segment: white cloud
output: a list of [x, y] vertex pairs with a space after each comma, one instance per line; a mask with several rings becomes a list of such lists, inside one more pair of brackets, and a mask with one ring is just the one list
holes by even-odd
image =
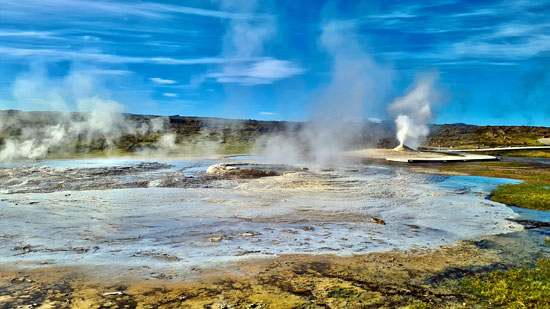
[[[290, 61], [275, 59], [271, 57], [261, 57], [264, 53], [264, 46], [268, 41], [277, 36], [276, 16], [265, 15], [257, 19], [232, 19], [228, 21], [226, 31], [222, 43], [221, 57], [229, 61], [220, 64], [218, 69], [205, 75], [205, 77], [214, 79], [220, 83], [234, 83], [242, 85], [249, 85], [270, 84], [278, 80], [302, 73], [304, 70]], [[237, 12], [254, 15], [261, 5], [260, 1], [250, 0], [241, 1], [229, 0], [218, 1], [223, 11]], [[236, 62], [234, 59], [256, 59], [248, 62]]]
[[272, 58], [246, 64], [233, 65], [225, 67], [223, 72], [211, 73], [206, 76], [210, 78], [214, 78], [221, 83], [235, 83], [247, 85], [269, 84], [279, 80], [303, 73], [304, 69], [287, 60], [270, 59]]
[[98, 69], [90, 69], [88, 71], [94, 74], [101, 75], [116, 75], [120, 76], [125, 75], [130, 75], [134, 74], [134, 72], [126, 70], [116, 70]]
[[523, 59], [531, 57], [543, 52], [550, 51], [550, 35], [537, 35], [539, 36], [530, 37], [520, 42], [514, 44], [506, 43], [496, 43], [485, 41], [481, 41], [469, 40], [452, 44], [442, 56], [450, 58], [477, 57], [508, 59]]
[[177, 94], [173, 93], [163, 93], [163, 96], [168, 97], [177, 97]]
[[52, 32], [38, 31], [22, 31], [4, 30], [0, 30], [0, 37], [32, 37], [41, 38], [50, 37], [54, 34]]
[[81, 37], [83, 40], [88, 41], [93, 41], [97, 42], [102, 40], [98, 37], [89, 35], [85, 35]]
[[354, 22], [364, 24], [373, 29], [388, 29], [405, 34], [423, 34], [433, 38], [433, 43], [422, 44], [422, 48], [417, 50], [409, 49], [396, 50], [400, 45], [391, 44], [386, 46], [378, 46], [378, 53], [394, 60], [423, 60], [431, 64], [453, 64], [470, 63], [502, 65], [502, 63], [512, 64], [550, 51], [549, 41], [550, 25], [547, 20], [548, 10], [548, 1], [529, 1], [503, 0], [489, 3], [481, 2], [449, 7], [444, 10], [439, 10], [437, 14], [432, 14], [430, 7], [448, 5], [456, 1], [451, 1], [444, 3], [438, 2], [434, 5], [404, 4], [390, 5], [388, 10], [372, 13], [361, 18], [355, 19]]
[[373, 123], [382, 123], [383, 121], [383, 119], [371, 117], [367, 118], [367, 120]]
[[261, 112], [258, 114], [262, 115], [271, 116], [277, 115], [277, 113], [271, 112]]
[[175, 84], [176, 82], [177, 81], [167, 79], [157, 78], [150, 78], [148, 79], [157, 84]]
[[218, 10], [214, 10], [149, 2], [143, 2], [133, 3], [122, 1], [108, 1], [70, 0], [27, 0], [23, 1], [15, 0], [3, 0], [0, 12], [0, 16], [7, 18], [16, 18], [20, 19], [26, 17], [55, 15], [56, 16], [90, 16], [117, 16], [121, 17], [134, 16], [145, 18], [159, 19], [168, 18], [173, 14], [183, 14], [226, 19], [246, 19], [255, 17], [249, 14], [235, 13]]
[[15, 58], [24, 58], [33, 57], [39, 59], [38, 57], [42, 57], [47, 60], [83, 60], [102, 63], [118, 64], [139, 63], [164, 64], [167, 65], [185, 65], [208, 64], [239, 63], [245, 62], [258, 61], [263, 58], [250, 58], [246, 59], [218, 57], [193, 58], [183, 59], [164, 57], [140, 57], [122, 56], [111, 54], [96, 52], [89, 52], [80, 50], [42, 49], [0, 47], [0, 55]]

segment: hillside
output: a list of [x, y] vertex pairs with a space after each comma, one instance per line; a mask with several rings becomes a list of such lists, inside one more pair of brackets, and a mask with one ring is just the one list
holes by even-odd
[[538, 146], [543, 145], [536, 140], [543, 138], [550, 137], [550, 127], [516, 126], [478, 126], [459, 124], [457, 125], [449, 124], [447, 125], [436, 125], [432, 126], [430, 134], [425, 144], [427, 146], [455, 147], [464, 148], [483, 148], [505, 146]]
[[[217, 118], [173, 116], [165, 117], [146, 115], [125, 114], [121, 115], [47, 112], [26, 112], [9, 110], [0, 112], [0, 150], [11, 148], [15, 151], [31, 152], [37, 149], [43, 151], [27, 157], [34, 158], [50, 156], [88, 154], [99, 154], [106, 151], [112, 152], [129, 153], [146, 150], [154, 150], [164, 147], [168, 149], [177, 146], [180, 151], [187, 153], [219, 153], [228, 154], [249, 152], [261, 136], [280, 134], [291, 136], [303, 128], [304, 123], [293, 122], [227, 119]], [[425, 146], [465, 148], [478, 148], [505, 146], [519, 146], [542, 145], [536, 140], [550, 136], [550, 127], [509, 126], [477, 126], [462, 124], [449, 124], [447, 125], [432, 125], [430, 134], [425, 142]], [[381, 148], [394, 148], [397, 144], [393, 122], [386, 121], [379, 123], [365, 122], [354, 138], [352, 148], [376, 147]]]

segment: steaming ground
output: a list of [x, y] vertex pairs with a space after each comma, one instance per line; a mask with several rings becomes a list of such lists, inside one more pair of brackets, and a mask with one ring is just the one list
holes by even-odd
[[47, 161], [31, 164], [13, 164], [0, 167], [0, 206], [2, 210], [0, 217], [0, 259], [2, 263], [25, 267], [77, 265], [141, 277], [173, 277], [186, 276], [200, 268], [225, 267], [224, 263], [252, 257], [269, 257], [293, 253], [350, 255], [398, 249], [428, 248], [487, 235], [521, 230], [520, 226], [505, 219], [517, 216], [511, 209], [485, 198], [491, 188], [505, 180], [476, 177], [446, 177], [412, 173], [398, 167], [375, 165], [344, 165], [322, 170], [286, 167], [280, 176], [251, 179], [225, 179], [205, 174], [207, 167], [216, 163], [256, 162], [254, 157], [211, 160], [176, 160], [157, 162], [114, 160], [81, 160]]

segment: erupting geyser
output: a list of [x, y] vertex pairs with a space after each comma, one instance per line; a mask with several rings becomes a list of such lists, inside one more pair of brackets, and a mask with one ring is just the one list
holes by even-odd
[[415, 150], [402, 143], [401, 142], [398, 146], [393, 149], [395, 151], [415, 151]]
[[[391, 114], [396, 116], [395, 120], [396, 128], [396, 134], [400, 144], [395, 150], [404, 150], [405, 148], [416, 149], [425, 139], [429, 132], [428, 124], [432, 119], [432, 113], [431, 106], [435, 98], [432, 87], [434, 81], [434, 77], [427, 77], [419, 80], [415, 88], [405, 96], [398, 98], [389, 106], [388, 110]], [[409, 146], [408, 148], [405, 143]]]

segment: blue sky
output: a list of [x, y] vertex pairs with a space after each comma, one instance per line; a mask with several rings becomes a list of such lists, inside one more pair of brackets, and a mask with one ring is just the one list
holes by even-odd
[[[350, 110], [353, 115], [369, 118], [386, 118], [387, 105], [404, 94], [420, 73], [438, 75], [436, 90], [439, 94], [435, 123], [550, 125], [550, 1], [463, 1], [443, 0], [424, 5], [416, 1], [265, 1], [261, 0], [163, 1], [13, 0], [0, 0], [0, 109], [49, 110], [82, 110], [78, 103], [80, 96], [95, 96], [122, 104], [127, 112], [146, 114], [183, 115], [280, 120], [305, 120], [330, 103], [330, 114]], [[359, 102], [351, 108], [349, 100]]]

